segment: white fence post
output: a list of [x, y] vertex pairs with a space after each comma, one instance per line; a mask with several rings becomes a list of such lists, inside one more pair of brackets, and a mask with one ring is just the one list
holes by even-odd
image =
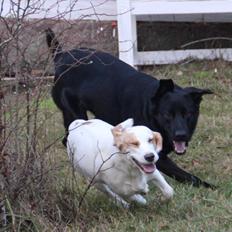
[[119, 50], [119, 58], [132, 66], [136, 65], [135, 64], [135, 51], [137, 51], [137, 36], [136, 23], [136, 19], [135, 15], [132, 14], [133, 9], [131, 7], [131, 3], [130, 5], [131, 0], [117, 0], [117, 8], [118, 26], [118, 30]]
[[[231, 48], [219, 49], [221, 48], [209, 49], [190, 49], [167, 51], [146, 51], [142, 52], [137, 50], [137, 40], [136, 19], [144, 21], [150, 20], [155, 21], [177, 21], [179, 22], [187, 20], [189, 22], [203, 22], [203, 18], [207, 22], [232, 22], [232, 0], [186, 0], [177, 0], [173, 1], [165, 0], [117, 0], [118, 28], [119, 50], [119, 58], [125, 62], [133, 66], [148, 64], [160, 64], [177, 63], [182, 60], [190, 58], [205, 59], [209, 59], [222, 58], [231, 61], [232, 57]], [[175, 20], [172, 19], [175, 15]]]

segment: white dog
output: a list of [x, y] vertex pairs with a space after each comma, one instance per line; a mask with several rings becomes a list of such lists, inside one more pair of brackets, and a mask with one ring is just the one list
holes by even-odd
[[166, 181], [159, 171], [155, 168], [155, 163], [158, 159], [158, 153], [162, 148], [162, 138], [160, 134], [151, 130], [144, 126], [133, 126], [133, 119], [128, 119], [115, 127], [101, 120], [95, 119], [86, 121], [84, 120], [76, 120], [69, 125], [69, 134], [67, 140], [67, 149], [69, 157], [75, 168], [84, 176], [93, 181], [94, 186], [108, 195], [116, 201], [116, 203], [128, 208], [130, 204], [126, 201], [135, 201], [141, 204], [146, 204], [146, 199], [140, 194], [146, 194], [148, 191], [148, 181], [152, 181], [162, 192], [166, 199], [173, 197], [173, 189]]

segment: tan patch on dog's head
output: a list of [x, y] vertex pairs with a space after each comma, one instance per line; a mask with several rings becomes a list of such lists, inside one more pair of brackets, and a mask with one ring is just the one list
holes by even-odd
[[114, 143], [117, 148], [122, 152], [126, 152], [127, 151], [129, 146], [139, 147], [140, 146], [140, 142], [139, 141], [133, 133], [129, 133], [124, 130], [120, 125], [118, 125], [112, 129], [112, 133], [114, 138]]
[[153, 132], [153, 137], [152, 141], [156, 148], [156, 151], [159, 152], [162, 150], [163, 140], [161, 134], [157, 132]]

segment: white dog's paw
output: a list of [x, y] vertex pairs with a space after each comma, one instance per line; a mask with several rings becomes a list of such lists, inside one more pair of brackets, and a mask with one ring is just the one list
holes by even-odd
[[115, 200], [116, 205], [120, 206], [118, 207], [123, 207], [125, 209], [129, 209], [130, 205], [127, 201], [124, 200], [120, 197], [116, 197]]
[[147, 203], [146, 199], [142, 196], [140, 194], [136, 194], [130, 197], [131, 202], [132, 201], [136, 201], [135, 202], [142, 205], [146, 205]]
[[172, 198], [173, 198], [174, 192], [173, 188], [170, 186], [168, 186], [168, 187], [164, 189], [163, 194], [164, 200], [168, 200]]
[[120, 202], [120, 205], [125, 209], [129, 209], [130, 205], [130, 204], [124, 201], [125, 202]]

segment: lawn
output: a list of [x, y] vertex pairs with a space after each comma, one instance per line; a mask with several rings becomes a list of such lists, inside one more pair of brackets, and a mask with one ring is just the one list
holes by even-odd
[[158, 66], [142, 70], [159, 78], [171, 78], [178, 84], [184, 87], [193, 86], [201, 88], [208, 88], [214, 91], [214, 95], [204, 96], [201, 106], [201, 112], [195, 133], [189, 145], [187, 153], [183, 156], [179, 157], [173, 153], [169, 156], [186, 170], [217, 186], [216, 191], [204, 188], [195, 188], [186, 184], [181, 184], [167, 177], [168, 182], [172, 185], [175, 191], [174, 198], [169, 202], [160, 202], [160, 193], [154, 186], [150, 186], [150, 191], [147, 197], [149, 204], [145, 207], [134, 205], [128, 210], [116, 206], [101, 193], [92, 188], [88, 191], [80, 208], [78, 207], [81, 197], [84, 193], [87, 186], [86, 182], [73, 171], [67, 159], [66, 152], [59, 139], [53, 144], [55, 140], [63, 135], [63, 131], [61, 114], [56, 108], [49, 97], [43, 99], [40, 109], [40, 117], [47, 120], [45, 124], [42, 119], [40, 125], [41, 130], [38, 134], [38, 142], [43, 148], [45, 159], [50, 168], [48, 173], [47, 184], [40, 183], [42, 187], [33, 195], [35, 203], [33, 209], [26, 207], [28, 199], [22, 195], [20, 199], [24, 202], [17, 205], [9, 200], [10, 215], [17, 219], [26, 218], [33, 222], [33, 231], [100, 231], [104, 232], [119, 231], [147, 231], [196, 232], [215, 232], [232, 231], [232, 68], [229, 63], [218, 61], [213, 62], [196, 62], [179, 65]]

